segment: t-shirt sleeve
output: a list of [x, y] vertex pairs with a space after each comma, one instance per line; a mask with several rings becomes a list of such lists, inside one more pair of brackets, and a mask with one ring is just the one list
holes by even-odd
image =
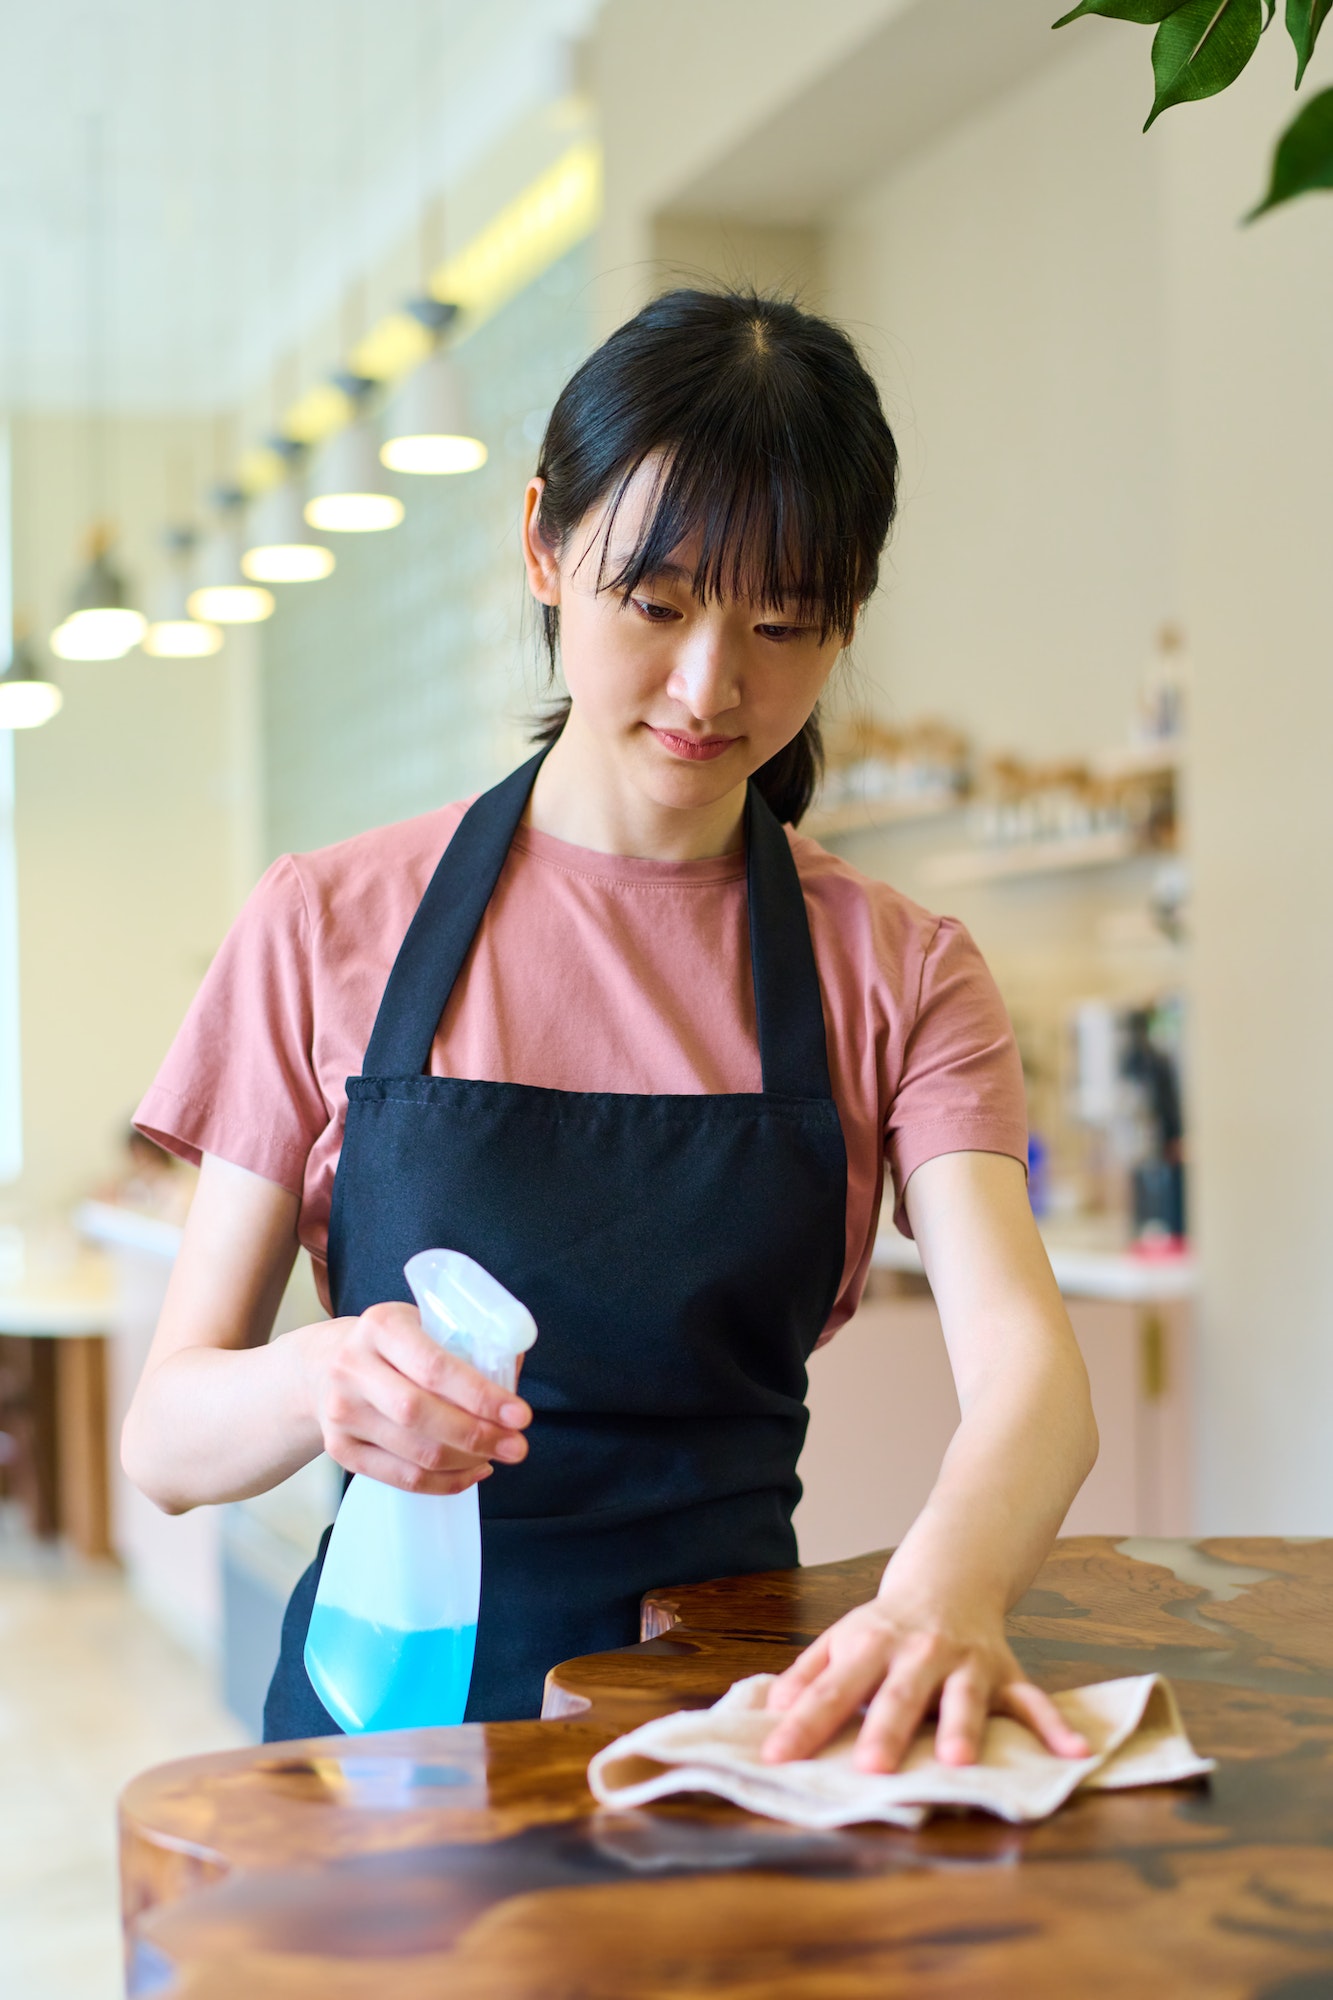
[[911, 1235], [904, 1204], [904, 1191], [913, 1172], [928, 1159], [956, 1151], [987, 1151], [1011, 1156], [1027, 1166], [1026, 1100], [1021, 1064], [1012, 1025], [993, 977], [966, 929], [954, 919], [942, 918], [925, 952], [916, 1014], [907, 1037], [902, 1072], [886, 1118], [886, 1151], [896, 1190], [895, 1222], [902, 1234]]
[[267, 870], [227, 934], [151, 1087], [135, 1112], [134, 1125], [162, 1147], [195, 1165], [207, 1151], [301, 1194], [307, 1156], [330, 1116], [314, 1070], [311, 927], [299, 877], [290, 857], [282, 857]]

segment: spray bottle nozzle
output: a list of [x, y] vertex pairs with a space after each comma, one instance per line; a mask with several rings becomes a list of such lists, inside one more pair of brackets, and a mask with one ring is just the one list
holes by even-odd
[[461, 1357], [498, 1384], [512, 1389], [516, 1383], [518, 1357], [531, 1347], [537, 1336], [536, 1324], [528, 1310], [482, 1267], [458, 1251], [433, 1249], [417, 1253], [408, 1261], [404, 1271], [421, 1313], [423, 1327], [444, 1349]]

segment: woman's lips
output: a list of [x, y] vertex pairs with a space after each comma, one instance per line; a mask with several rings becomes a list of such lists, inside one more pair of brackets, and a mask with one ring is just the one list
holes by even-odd
[[725, 753], [737, 739], [725, 736], [699, 737], [671, 731], [649, 725], [652, 734], [670, 753], [690, 761], [710, 761]]

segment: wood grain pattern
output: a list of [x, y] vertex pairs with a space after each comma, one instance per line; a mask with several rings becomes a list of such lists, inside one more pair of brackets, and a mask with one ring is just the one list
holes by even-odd
[[[828, 1621], [874, 1590], [885, 1556], [655, 1593], [645, 1602], [642, 1646], [561, 1665], [549, 1678], [548, 1720], [277, 1746], [169, 1765], [135, 1780], [122, 1801], [122, 1852], [130, 1994], [261, 2000], [372, 1995], [385, 2000], [658, 2000], [685, 1993], [728, 2000], [813, 2000], [1159, 1994], [1195, 2000], [1316, 2000], [1333, 1992], [1333, 1542], [1236, 1541], [1135, 1546], [1137, 1561], [1106, 1539], [1061, 1541], [1011, 1620], [1015, 1646], [1036, 1677], [1051, 1688], [1160, 1667], [1170, 1673], [1196, 1747], [1222, 1761], [1208, 1784], [1078, 1797], [1047, 1823], [1018, 1829], [977, 1816], [942, 1818], [916, 1833], [877, 1827], [814, 1835], [749, 1817], [721, 1804], [684, 1800], [645, 1813], [596, 1810], [583, 1779], [590, 1754], [631, 1722], [714, 1699], [738, 1674], [780, 1666]], [[1233, 1564], [1268, 1574], [1237, 1589], [1224, 1581]]]

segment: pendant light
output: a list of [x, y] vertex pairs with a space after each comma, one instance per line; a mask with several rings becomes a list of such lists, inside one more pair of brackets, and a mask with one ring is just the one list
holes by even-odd
[[290, 479], [261, 496], [253, 507], [241, 567], [246, 578], [260, 584], [319, 581], [331, 574], [336, 565], [335, 554], [312, 535], [303, 517], [300, 494]]
[[276, 604], [272, 593], [261, 585], [248, 581], [241, 568], [242, 542], [239, 527], [221, 524], [202, 544], [194, 569], [194, 586], [185, 598], [187, 615], [202, 622], [223, 625], [260, 623], [272, 615]]
[[57, 657], [68, 660], [102, 661], [123, 658], [143, 635], [147, 622], [143, 614], [131, 605], [124, 575], [111, 561], [112, 540], [108, 530], [94, 530], [88, 562], [75, 587], [66, 619], [51, 633], [50, 646]]
[[0, 675], [0, 730], [15, 730], [39, 727], [53, 718], [63, 706], [63, 695], [59, 686], [42, 674], [34, 651], [24, 635], [16, 631], [10, 660]]
[[148, 622], [132, 603], [123, 573], [110, 560], [115, 536], [105, 523], [104, 501], [107, 485], [106, 410], [110, 393], [103, 369], [111, 292], [104, 258], [109, 241], [105, 225], [107, 181], [101, 116], [93, 115], [87, 123], [87, 178], [85, 218], [88, 392], [88, 483], [95, 526], [91, 532], [89, 559], [75, 587], [67, 616], [50, 636], [51, 651], [62, 659], [95, 661], [121, 659], [140, 639]]
[[351, 422], [328, 438], [317, 454], [310, 482], [311, 496], [304, 507], [304, 520], [320, 531], [344, 533], [379, 532], [399, 525], [405, 512], [401, 499], [390, 491], [379, 462], [372, 430], [362, 411], [366, 394], [375, 385], [354, 377], [340, 377], [338, 384], [351, 399], [356, 412]]
[[440, 347], [408, 377], [390, 406], [386, 426], [388, 435], [379, 455], [383, 464], [396, 472], [420, 474], [455, 474], [473, 471], [485, 464], [489, 453], [468, 422], [463, 389], [454, 357], [446, 349]]
[[433, 352], [406, 378], [388, 407], [380, 462], [395, 472], [425, 475], [461, 474], [478, 469], [487, 462], [487, 449], [468, 421], [465, 391], [455, 360], [442, 342], [459, 312], [456, 303], [432, 296], [429, 275], [440, 266], [445, 247], [443, 202], [440, 196], [437, 140], [440, 129], [440, 96], [444, 52], [441, 45], [442, 17], [433, 0], [417, 0], [415, 57], [418, 226], [418, 293], [405, 307], [432, 339]]
[[197, 538], [191, 528], [170, 530], [166, 538], [171, 569], [158, 587], [151, 609], [152, 615], [141, 643], [144, 652], [152, 657], [177, 659], [208, 657], [217, 653], [223, 645], [223, 633], [215, 623], [192, 617], [188, 604], [189, 591], [186, 569]]

